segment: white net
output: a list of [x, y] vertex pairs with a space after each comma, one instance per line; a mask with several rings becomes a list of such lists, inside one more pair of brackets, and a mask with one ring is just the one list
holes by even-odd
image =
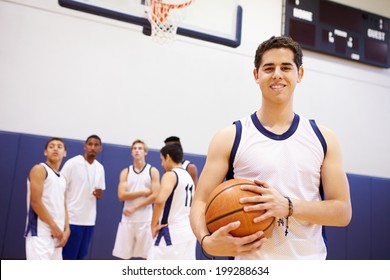
[[156, 41], [162, 44], [165, 43], [174, 41], [176, 37], [178, 25], [182, 20], [185, 14], [184, 13], [187, 7], [191, 4], [193, 0], [148, 0], [144, 2], [147, 8], [146, 14], [147, 12], [148, 19], [151, 25], [151, 37]]

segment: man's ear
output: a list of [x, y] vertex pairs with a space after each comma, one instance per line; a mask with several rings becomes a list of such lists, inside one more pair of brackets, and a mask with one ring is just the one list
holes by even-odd
[[256, 68], [254, 68], [253, 71], [254, 78], [256, 83], [259, 84], [258, 79], [258, 72]]
[[304, 70], [303, 66], [300, 66], [298, 70], [298, 76], [297, 83], [300, 83], [302, 79], [304, 74]]

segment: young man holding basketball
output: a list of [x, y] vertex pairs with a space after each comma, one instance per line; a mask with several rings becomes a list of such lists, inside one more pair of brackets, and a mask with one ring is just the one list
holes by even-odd
[[[291, 37], [273, 37], [259, 45], [255, 58], [254, 78], [262, 93], [261, 107], [253, 114], [240, 120], [216, 133], [210, 144], [206, 162], [198, 182], [197, 190], [191, 212], [191, 224], [194, 232], [207, 253], [218, 256], [234, 256], [239, 259], [326, 259], [326, 247], [322, 234], [322, 226], [345, 226], [349, 224], [352, 214], [348, 181], [342, 165], [341, 153], [338, 141], [334, 133], [330, 130], [294, 113], [293, 100], [295, 87], [303, 78], [304, 70], [302, 66], [302, 49]], [[239, 227], [239, 222], [232, 222], [210, 235], [207, 229], [204, 217], [206, 201], [212, 190], [226, 179], [241, 178], [252, 180], [258, 185], [244, 187], [260, 195], [248, 198], [241, 198], [240, 203], [252, 202], [253, 206], [245, 207], [245, 211], [267, 210], [266, 214], [254, 219], [258, 222], [273, 216], [279, 221], [280, 226], [275, 226], [270, 238], [261, 239], [263, 231], [240, 238], [232, 237], [229, 232]]]

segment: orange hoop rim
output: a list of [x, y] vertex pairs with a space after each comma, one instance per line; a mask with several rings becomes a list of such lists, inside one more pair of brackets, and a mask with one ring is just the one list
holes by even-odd
[[172, 4], [164, 3], [163, 0], [150, 0], [150, 5], [152, 8], [152, 10], [155, 5], [160, 5], [164, 9], [168, 9], [168, 12], [171, 9], [180, 9], [189, 6], [193, 1], [194, 0], [190, 0], [184, 3], [180, 4]]
[[158, 23], [163, 23], [168, 19], [169, 15], [171, 9], [181, 9], [186, 7], [192, 4], [193, 0], [190, 0], [184, 3], [178, 4], [172, 4], [164, 3], [163, 0], [149, 0], [150, 12], [150, 18], [153, 22]]

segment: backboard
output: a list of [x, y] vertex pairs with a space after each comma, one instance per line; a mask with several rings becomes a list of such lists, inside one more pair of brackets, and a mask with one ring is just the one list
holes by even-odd
[[[227, 46], [232, 47], [238, 47], [241, 42], [241, 36], [242, 18], [243, 12], [238, 0], [194, 0], [191, 5], [186, 8], [185, 15], [177, 30], [178, 35], [185, 36]], [[145, 0], [59, 0], [59, 5], [68, 8], [130, 23], [143, 26], [143, 33], [150, 36], [150, 24], [147, 18]]]

